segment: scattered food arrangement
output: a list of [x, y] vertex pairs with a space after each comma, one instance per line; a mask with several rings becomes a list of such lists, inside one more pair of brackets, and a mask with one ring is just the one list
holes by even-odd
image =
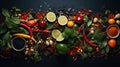
[[15, 7], [11, 7], [13, 8], [9, 10], [5, 9], [2, 9], [2, 11], [3, 17], [1, 17], [0, 28], [0, 58], [2, 59], [6, 59], [12, 57], [22, 56], [25, 60], [29, 61], [33, 61], [37, 62], [41, 60], [41, 55], [49, 56], [54, 55], [68, 55], [73, 57], [73, 60], [76, 60], [79, 55], [83, 58], [81, 59], [86, 59], [90, 57], [96, 57], [98, 58], [107, 56], [107, 54], [117, 56], [115, 55], [120, 55], [120, 13], [116, 11], [117, 12], [112, 12], [109, 10], [107, 10], [103, 13], [96, 13], [92, 10], [83, 8], [80, 10], [73, 11], [72, 9], [57, 10], [41, 11], [34, 12], [33, 10], [23, 11]]

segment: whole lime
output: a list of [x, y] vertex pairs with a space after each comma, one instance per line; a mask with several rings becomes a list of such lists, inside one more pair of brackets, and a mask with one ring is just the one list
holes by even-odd
[[59, 54], [66, 54], [68, 50], [68, 46], [65, 44], [59, 43], [61, 44], [57, 44], [56, 47], [56, 49]]

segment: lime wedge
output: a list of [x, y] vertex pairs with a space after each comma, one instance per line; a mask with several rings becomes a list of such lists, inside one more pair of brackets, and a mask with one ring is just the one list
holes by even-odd
[[47, 20], [50, 22], [54, 22], [56, 20], [56, 16], [54, 12], [48, 12], [46, 16]]
[[52, 37], [55, 39], [59, 38], [58, 37], [61, 33], [58, 29], [54, 29], [52, 32]]
[[62, 33], [57, 37], [56, 41], [60, 41], [59, 42], [64, 40], [64, 38], [62, 34]]
[[65, 16], [59, 16], [58, 19], [58, 23], [63, 26], [64, 25], [66, 25], [68, 21], [67, 17]]

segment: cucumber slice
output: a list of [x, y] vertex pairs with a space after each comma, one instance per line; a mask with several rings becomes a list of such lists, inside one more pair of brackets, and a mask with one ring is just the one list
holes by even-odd
[[48, 12], [46, 16], [47, 20], [50, 22], [54, 22], [56, 20], [56, 16], [54, 12]]
[[64, 25], [66, 25], [68, 21], [67, 17], [65, 16], [59, 16], [58, 19], [58, 23], [63, 26]]

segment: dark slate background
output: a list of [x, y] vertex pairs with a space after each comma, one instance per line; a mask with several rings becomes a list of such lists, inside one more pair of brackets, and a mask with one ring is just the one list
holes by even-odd
[[[15, 6], [19, 8], [24, 11], [26, 10], [33, 9], [36, 11], [39, 9], [44, 10], [49, 10], [47, 9], [51, 8], [56, 10], [60, 8], [63, 9], [68, 8], [72, 8], [76, 10], [80, 10], [83, 6], [84, 7], [88, 9], [91, 9], [96, 12], [99, 12], [106, 11], [102, 8], [110, 9], [112, 11], [119, 11], [120, 13], [120, 4], [119, 0], [0, 0], [0, 12], [1, 14], [1, 9], [4, 8], [10, 9], [13, 6]], [[51, 67], [55, 66], [56, 67], [61, 67], [66, 66], [64, 67], [70, 66], [74, 66], [72, 67], [77, 66], [81, 67], [88, 66], [86, 67], [90, 66], [89, 67], [95, 66], [99, 67], [98, 66], [102, 67], [100, 66], [110, 66], [108, 67], [113, 66], [111, 67], [119, 65], [117, 66], [119, 67], [120, 61], [120, 57], [118, 56], [110, 57], [108, 56], [107, 58], [103, 58], [94, 60], [89, 59], [85, 60], [83, 60], [79, 57], [77, 61], [73, 61], [71, 57], [69, 56], [53, 56], [51, 57], [44, 57], [43, 60], [37, 63], [26, 63], [23, 58], [19, 58], [5, 59], [7, 60], [0, 59], [0, 67], [4, 67], [8, 66], [12, 67], [16, 66], [14, 67], [24, 67], [22, 66], [31, 67], [43, 67], [47, 66]]]

